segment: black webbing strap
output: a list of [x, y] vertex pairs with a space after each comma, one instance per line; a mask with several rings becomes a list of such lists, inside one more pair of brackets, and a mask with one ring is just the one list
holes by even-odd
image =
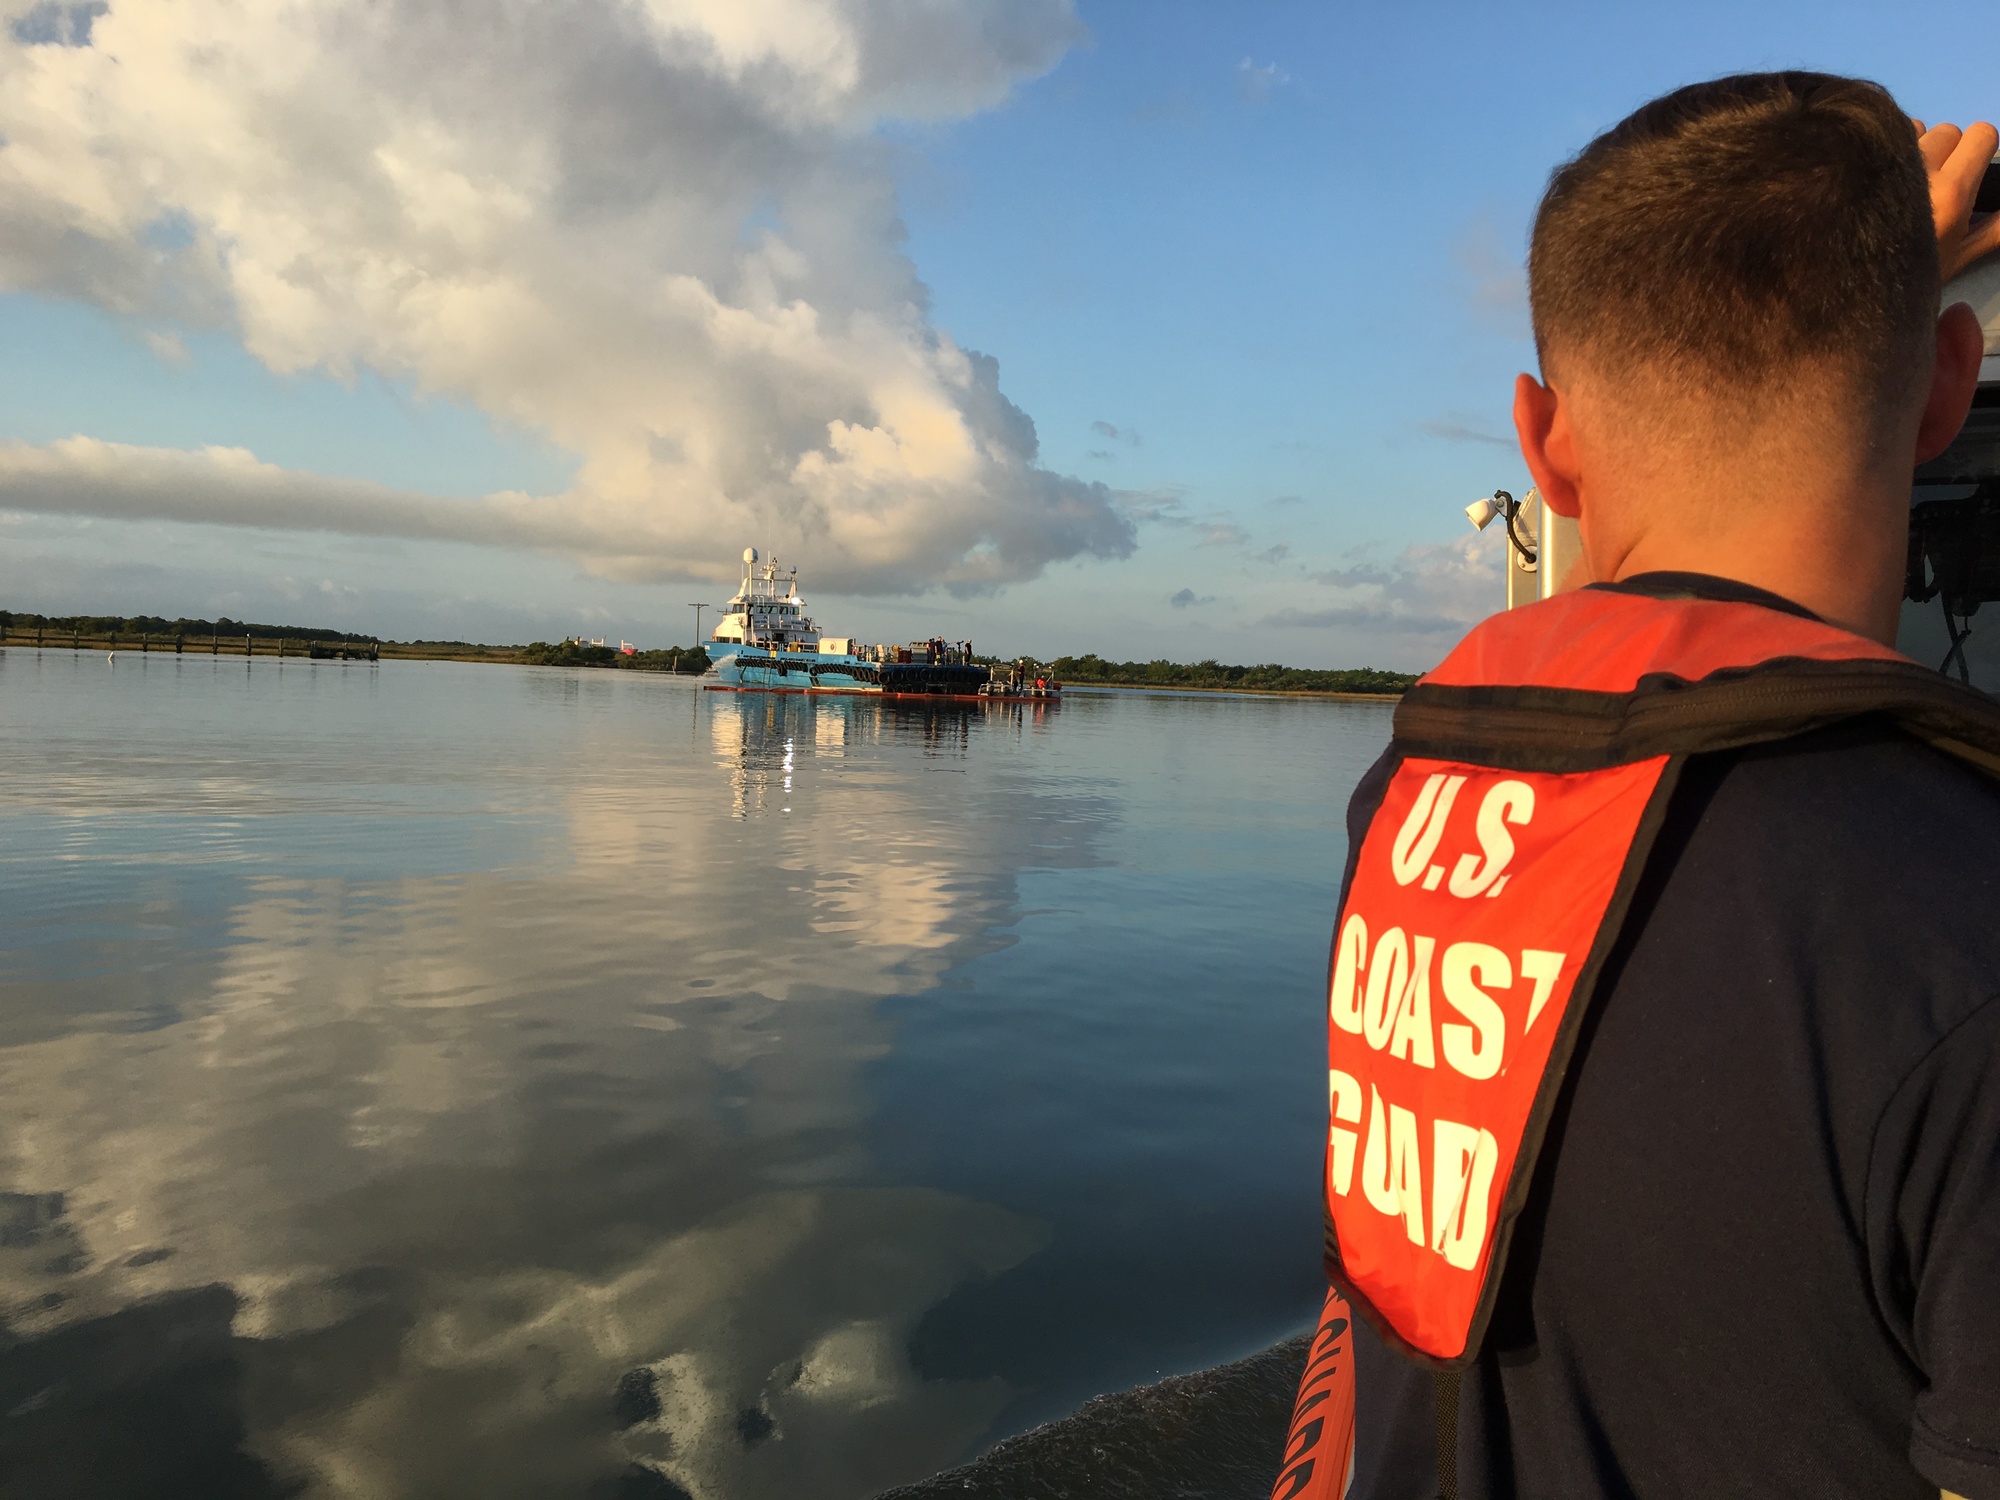
[[1458, 1428], [1461, 1378], [1457, 1372], [1435, 1374], [1434, 1379], [1436, 1426], [1436, 1457], [1440, 1500], [1459, 1500], [1458, 1461], [1459, 1457]]
[[1419, 682], [1406, 692], [1395, 712], [1395, 741], [1405, 754], [1520, 770], [1570, 772], [1604, 768], [1664, 754], [1695, 754], [1773, 741], [1870, 714], [1885, 715], [1918, 739], [2000, 776], [2000, 703], [1912, 662], [1778, 660], [1750, 667], [1725, 669], [1693, 683], [1655, 673], [1624, 693], [1531, 686], [1455, 686]]

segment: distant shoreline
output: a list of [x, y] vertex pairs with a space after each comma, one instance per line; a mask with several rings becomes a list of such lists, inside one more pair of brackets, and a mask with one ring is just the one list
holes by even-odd
[[[635, 670], [695, 678], [711, 670], [711, 660], [701, 646], [635, 651], [578, 639], [503, 646], [452, 640], [392, 641], [355, 633], [252, 622], [79, 615], [50, 617], [0, 610], [0, 649], [11, 646], [156, 654], [464, 662]], [[1396, 702], [1416, 679], [1415, 675], [1368, 668], [1330, 670], [1286, 667], [1278, 663], [1235, 667], [1218, 663], [1110, 662], [1090, 653], [1043, 662], [1023, 657], [1019, 664], [1072, 690]], [[989, 664], [1004, 670], [1009, 660], [994, 658]]]
[[248, 634], [251, 649], [245, 651], [246, 633], [213, 635], [83, 632], [45, 630], [39, 640], [34, 630], [14, 625], [0, 634], [0, 648], [12, 649], [178, 656], [222, 656], [301, 660], [313, 659], [315, 647], [321, 659], [420, 661], [451, 661], [505, 665], [551, 665], [644, 671], [662, 675], [698, 676], [702, 673], [677, 672], [649, 661], [616, 660], [550, 661], [535, 659], [531, 647], [491, 646], [463, 643], [388, 642], [324, 634]]
[[1123, 684], [1083, 681], [1063, 681], [1065, 693], [1129, 693], [1163, 695], [1189, 695], [1326, 699], [1393, 703], [1400, 701], [1402, 693], [1379, 693], [1308, 689], [1269, 689], [1226, 686], [1194, 686]]
[[[508, 665], [526, 665], [518, 648], [455, 647], [431, 649], [416, 645], [349, 642], [324, 638], [317, 641], [306, 637], [253, 637], [256, 646], [248, 655], [269, 659], [308, 660], [313, 644], [333, 653], [348, 652], [351, 659], [364, 658], [372, 651], [382, 660], [427, 661], [456, 661]], [[246, 655], [242, 636], [188, 639], [178, 652], [173, 639], [156, 637], [142, 643], [140, 637], [50, 635], [39, 643], [32, 633], [9, 630], [0, 646], [7, 649], [85, 652], [111, 652], [162, 656], [229, 656], [241, 658]]]
[[[1076, 681], [1064, 683], [1066, 693], [1299, 699], [1391, 703], [1400, 702], [1401, 694], [1302, 689], [1268, 689], [1221, 686], [1161, 686]], [[80, 646], [71, 646], [72, 637], [48, 638], [38, 646], [34, 636], [8, 631], [0, 649], [91, 651], [194, 657], [245, 657], [241, 636], [220, 638], [212, 652], [209, 638], [189, 642], [177, 653], [171, 640], [154, 639], [143, 648], [138, 637], [82, 637]], [[459, 647], [430, 649], [420, 645], [382, 642], [373, 645], [381, 661], [444, 662], [525, 666], [570, 666], [586, 670], [619, 670], [613, 665], [548, 663], [528, 659], [525, 647]], [[310, 640], [296, 637], [281, 638], [257, 638], [253, 656], [276, 660], [308, 661]], [[699, 678], [710, 674], [679, 672], [661, 668], [625, 668], [654, 675]], [[346, 644], [344, 648], [359, 655], [360, 647]]]

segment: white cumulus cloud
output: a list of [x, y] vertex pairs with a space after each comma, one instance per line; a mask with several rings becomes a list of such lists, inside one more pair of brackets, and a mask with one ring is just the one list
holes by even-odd
[[567, 495], [442, 502], [276, 470], [240, 453], [51, 446], [6, 454], [3, 503], [21, 508], [211, 520], [231, 508], [267, 523], [391, 535], [446, 535], [568, 552], [621, 577], [727, 576], [746, 542], [806, 552], [822, 587], [892, 593], [938, 582], [970, 592], [1033, 576], [1053, 560], [1130, 552], [1135, 526], [1110, 491], [1042, 468], [1032, 421], [1001, 394], [996, 361], [961, 347], [929, 321], [926, 291], [902, 250], [886, 119], [951, 120], [995, 105], [1081, 37], [1070, 0], [501, 0], [477, 8], [419, 0], [115, 0], [77, 5], [0, 3], [0, 288], [78, 299], [148, 323], [228, 327], [273, 371], [376, 372], [457, 398], [580, 455]]

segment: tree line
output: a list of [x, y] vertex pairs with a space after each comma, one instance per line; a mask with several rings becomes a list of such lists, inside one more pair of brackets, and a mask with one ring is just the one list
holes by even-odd
[[609, 647], [569, 641], [554, 644], [538, 641], [520, 649], [519, 659], [526, 664], [557, 666], [604, 667], [679, 673], [695, 675], [706, 672], [712, 664], [704, 649], [675, 647], [627, 654]]
[[[308, 641], [332, 644], [397, 646], [424, 652], [455, 653], [540, 665], [614, 668], [692, 674], [707, 672], [712, 660], [701, 647], [672, 647], [627, 655], [613, 648], [576, 642], [534, 642], [524, 647], [496, 647], [461, 641], [431, 640], [395, 642], [369, 635], [322, 628], [266, 624], [218, 617], [213, 620], [151, 616], [47, 615], [0, 610], [0, 634], [42, 631], [55, 638], [68, 636], [172, 639], [176, 637]], [[1086, 684], [1289, 692], [1400, 694], [1416, 680], [1415, 675], [1370, 668], [1327, 670], [1286, 667], [1280, 664], [1228, 665], [1209, 659], [1194, 663], [1109, 661], [1090, 653], [1034, 664], [1059, 681]]]
[[1210, 659], [1189, 665], [1160, 660], [1145, 662], [1109, 662], [1092, 653], [1077, 657], [1063, 656], [1047, 666], [1058, 680], [1068, 683], [1296, 692], [1383, 694], [1399, 695], [1417, 680], [1416, 675], [1370, 668], [1324, 670], [1295, 668], [1273, 663], [1249, 666], [1222, 664]]
[[190, 643], [218, 638], [224, 642], [258, 641], [311, 642], [332, 646], [396, 647], [406, 652], [547, 665], [604, 666], [695, 674], [707, 671], [711, 661], [701, 649], [676, 647], [628, 656], [610, 648], [578, 644], [535, 642], [527, 646], [495, 646], [456, 640], [393, 641], [371, 635], [318, 627], [263, 623], [220, 617], [209, 619], [151, 616], [49, 615], [0, 609], [0, 638], [44, 635], [54, 644], [75, 636], [99, 642], [114, 637], [128, 642], [148, 637], [163, 644], [184, 636]]
[[124, 617], [88, 615], [56, 616], [0, 610], [0, 630], [25, 631], [43, 630], [52, 635], [80, 635], [88, 637], [138, 637], [146, 635], [169, 638], [174, 636], [273, 639], [306, 639], [354, 644], [378, 644], [377, 637], [328, 629], [254, 623], [219, 617], [213, 620], [148, 616]]

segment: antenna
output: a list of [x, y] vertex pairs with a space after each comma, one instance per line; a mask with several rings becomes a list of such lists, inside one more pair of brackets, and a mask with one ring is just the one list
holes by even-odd
[[701, 611], [710, 606], [705, 602], [698, 602], [687, 605], [696, 612], [696, 622], [695, 627], [696, 637], [695, 646], [699, 648], [703, 645], [700, 633], [701, 627]]

